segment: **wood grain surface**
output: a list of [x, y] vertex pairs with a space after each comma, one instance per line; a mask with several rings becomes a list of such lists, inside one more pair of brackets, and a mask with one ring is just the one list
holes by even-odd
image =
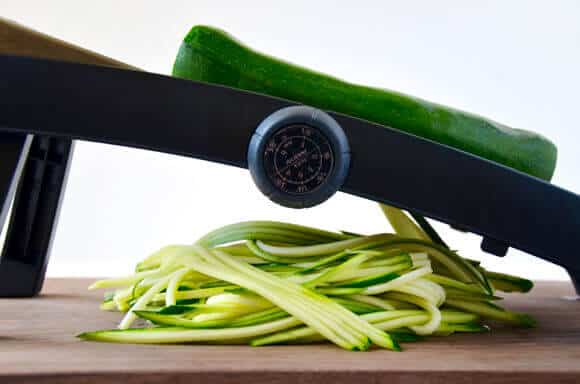
[[47, 281], [41, 297], [29, 299], [0, 299], [0, 383], [197, 383], [321, 383], [418, 383], [580, 383], [580, 302], [562, 298], [574, 292], [568, 283], [540, 283], [530, 295], [509, 295], [504, 302], [507, 307], [533, 314], [540, 321], [536, 329], [519, 329], [497, 326], [490, 334], [458, 335], [443, 338], [433, 337], [423, 342], [403, 345], [406, 351], [399, 353], [382, 350], [364, 352], [348, 352], [331, 345], [251, 347], [241, 346], [168, 345], [158, 346], [98, 343], [77, 340], [74, 336], [83, 331], [114, 328], [121, 315], [117, 313], [101, 312], [98, 307], [102, 292], [88, 292], [86, 288], [90, 281], [85, 279], [52, 279]]
[[33, 30], [7, 19], [0, 17], [0, 54], [5, 54], [36, 57], [90, 64], [118, 67], [128, 69], [138, 69], [129, 65], [91, 51], [73, 45], [63, 41]]

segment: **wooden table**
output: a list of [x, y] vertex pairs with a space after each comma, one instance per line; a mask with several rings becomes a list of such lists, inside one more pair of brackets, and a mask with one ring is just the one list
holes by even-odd
[[348, 352], [331, 345], [257, 347], [177, 345], [159, 346], [112, 344], [80, 341], [74, 336], [82, 331], [113, 328], [121, 315], [117, 313], [101, 312], [98, 307], [102, 292], [87, 292], [87, 279], [52, 279], [47, 281], [42, 296], [31, 299], [0, 299], [0, 383], [173, 383], [253, 383], [447, 383], [580, 383], [580, 302], [561, 298], [574, 292], [567, 283], [540, 283], [530, 295], [511, 295], [504, 300], [507, 307], [533, 314], [539, 321], [539, 328], [525, 330], [506, 327], [496, 328], [489, 334], [457, 335], [444, 338], [434, 337], [420, 343], [404, 345], [405, 351], [401, 353], [378, 350], [366, 352]]

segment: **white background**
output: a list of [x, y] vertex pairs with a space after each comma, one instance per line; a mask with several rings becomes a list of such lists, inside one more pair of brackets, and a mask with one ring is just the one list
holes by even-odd
[[[353, 81], [400, 91], [488, 116], [511, 126], [537, 131], [551, 138], [559, 147], [558, 167], [553, 182], [576, 192], [580, 191], [578, 139], [580, 130], [578, 117], [580, 81], [580, 1], [355, 1], [127, 1], [54, 1], [0, 0], [0, 14], [46, 33], [150, 71], [168, 74], [182, 38], [194, 24], [209, 24], [223, 28], [251, 46], [287, 60]], [[127, 273], [140, 258], [167, 243], [189, 243], [215, 227], [241, 220], [258, 219], [284, 220], [308, 225], [370, 233], [389, 230], [378, 208], [371, 202], [340, 194], [321, 206], [300, 212], [278, 207], [258, 193], [246, 171], [190, 159], [95, 144], [78, 143], [48, 273], [52, 276], [100, 276]], [[513, 250], [503, 260], [481, 253], [477, 236], [457, 233], [440, 224], [442, 237], [466, 256], [482, 259], [487, 267], [539, 279], [566, 279], [566, 274], [560, 268]], [[387, 174], [381, 182], [390, 183]]]

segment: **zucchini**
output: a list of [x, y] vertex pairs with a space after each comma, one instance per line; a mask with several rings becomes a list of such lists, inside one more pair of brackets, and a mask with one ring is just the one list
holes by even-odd
[[484, 318], [511, 323], [519, 326], [528, 327], [536, 327], [536, 320], [527, 314], [508, 311], [500, 307], [489, 302], [484, 302], [468, 301], [452, 299], [448, 299], [445, 303], [446, 305], [479, 315]]
[[359, 278], [350, 280], [334, 285], [334, 287], [341, 288], [365, 288], [369, 286], [381, 284], [391, 281], [401, 276], [399, 273], [393, 272], [389, 272], [385, 273], [372, 276], [364, 277]]
[[461, 257], [455, 252], [437, 244], [415, 239], [394, 239], [385, 244], [385, 246], [392, 247], [408, 252], [421, 252], [426, 253], [433, 258], [433, 260], [442, 265], [456, 278], [461, 282], [470, 283], [475, 283], [488, 293], [492, 294], [493, 290], [486, 278], [482, 274], [478, 269]]
[[403, 211], [385, 204], [379, 204], [380, 207], [390, 224], [397, 234], [404, 237], [429, 241], [433, 241], [425, 231], [413, 222]]
[[485, 273], [493, 286], [495, 288], [500, 291], [505, 292], [515, 292], [526, 293], [530, 291], [533, 287], [533, 282], [527, 279], [522, 278], [506, 274], [487, 271]]
[[262, 240], [286, 242], [296, 245], [309, 245], [350, 239], [350, 236], [298, 225], [268, 221], [249, 221], [228, 225], [207, 234], [197, 241], [197, 244], [208, 247], [212, 247], [241, 240], [261, 239]]
[[489, 332], [489, 328], [487, 326], [474, 322], [469, 322], [462, 324], [451, 324], [441, 323], [434, 335], [443, 336], [447, 336], [456, 332], [463, 333], [478, 333]]
[[426, 278], [445, 287], [450, 287], [459, 290], [471, 293], [483, 293], [482, 289], [479, 285], [472, 283], [464, 283], [451, 278], [433, 273]]
[[184, 38], [175, 60], [172, 73], [176, 77], [224, 85], [287, 99], [322, 109], [342, 113], [391, 127], [459, 149], [499, 163], [545, 180], [550, 180], [556, 167], [557, 147], [548, 139], [536, 133], [510, 127], [468, 112], [458, 110], [389, 90], [354, 84], [280, 60], [253, 50], [223, 31], [209, 26], [194, 26]]
[[146, 329], [108, 330], [103, 331], [89, 332], [78, 335], [80, 339], [107, 342], [132, 343], [150, 344], [167, 343], [182, 343], [237, 340], [264, 335], [270, 333], [284, 330], [301, 324], [300, 320], [290, 317], [262, 324], [237, 328], [213, 329], [195, 329], [176, 327], [162, 327]]
[[[102, 309], [126, 312], [117, 330], [89, 332], [78, 336], [86, 340], [139, 343], [195, 343], [265, 345], [275, 343], [307, 343], [328, 340], [347, 350], [364, 351], [374, 345], [396, 351], [400, 350], [399, 341], [418, 341], [425, 335], [447, 335], [458, 332], [481, 332], [487, 329], [481, 322], [482, 317], [524, 326], [533, 326], [534, 320], [528, 315], [507, 311], [492, 302], [501, 298], [494, 295], [486, 276], [495, 285], [505, 290], [527, 290], [528, 280], [487, 271], [445, 247], [421, 236], [412, 220], [392, 208], [389, 213], [398, 226], [399, 234], [349, 235], [275, 222], [247, 222], [227, 226], [212, 232], [193, 245], [176, 245], [163, 248], [140, 262], [134, 276], [97, 282], [91, 287], [119, 287], [104, 297]], [[128, 329], [137, 318], [148, 321], [149, 328]], [[264, 261], [263, 252], [268, 259], [281, 258], [279, 262]]]

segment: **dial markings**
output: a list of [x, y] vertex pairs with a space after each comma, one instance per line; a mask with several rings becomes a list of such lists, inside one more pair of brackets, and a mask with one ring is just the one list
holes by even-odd
[[326, 136], [317, 129], [306, 125], [289, 125], [274, 133], [267, 143], [264, 153], [264, 164], [267, 175], [276, 187], [285, 193], [300, 194], [311, 193], [325, 183], [334, 166], [334, 157], [330, 143]]

